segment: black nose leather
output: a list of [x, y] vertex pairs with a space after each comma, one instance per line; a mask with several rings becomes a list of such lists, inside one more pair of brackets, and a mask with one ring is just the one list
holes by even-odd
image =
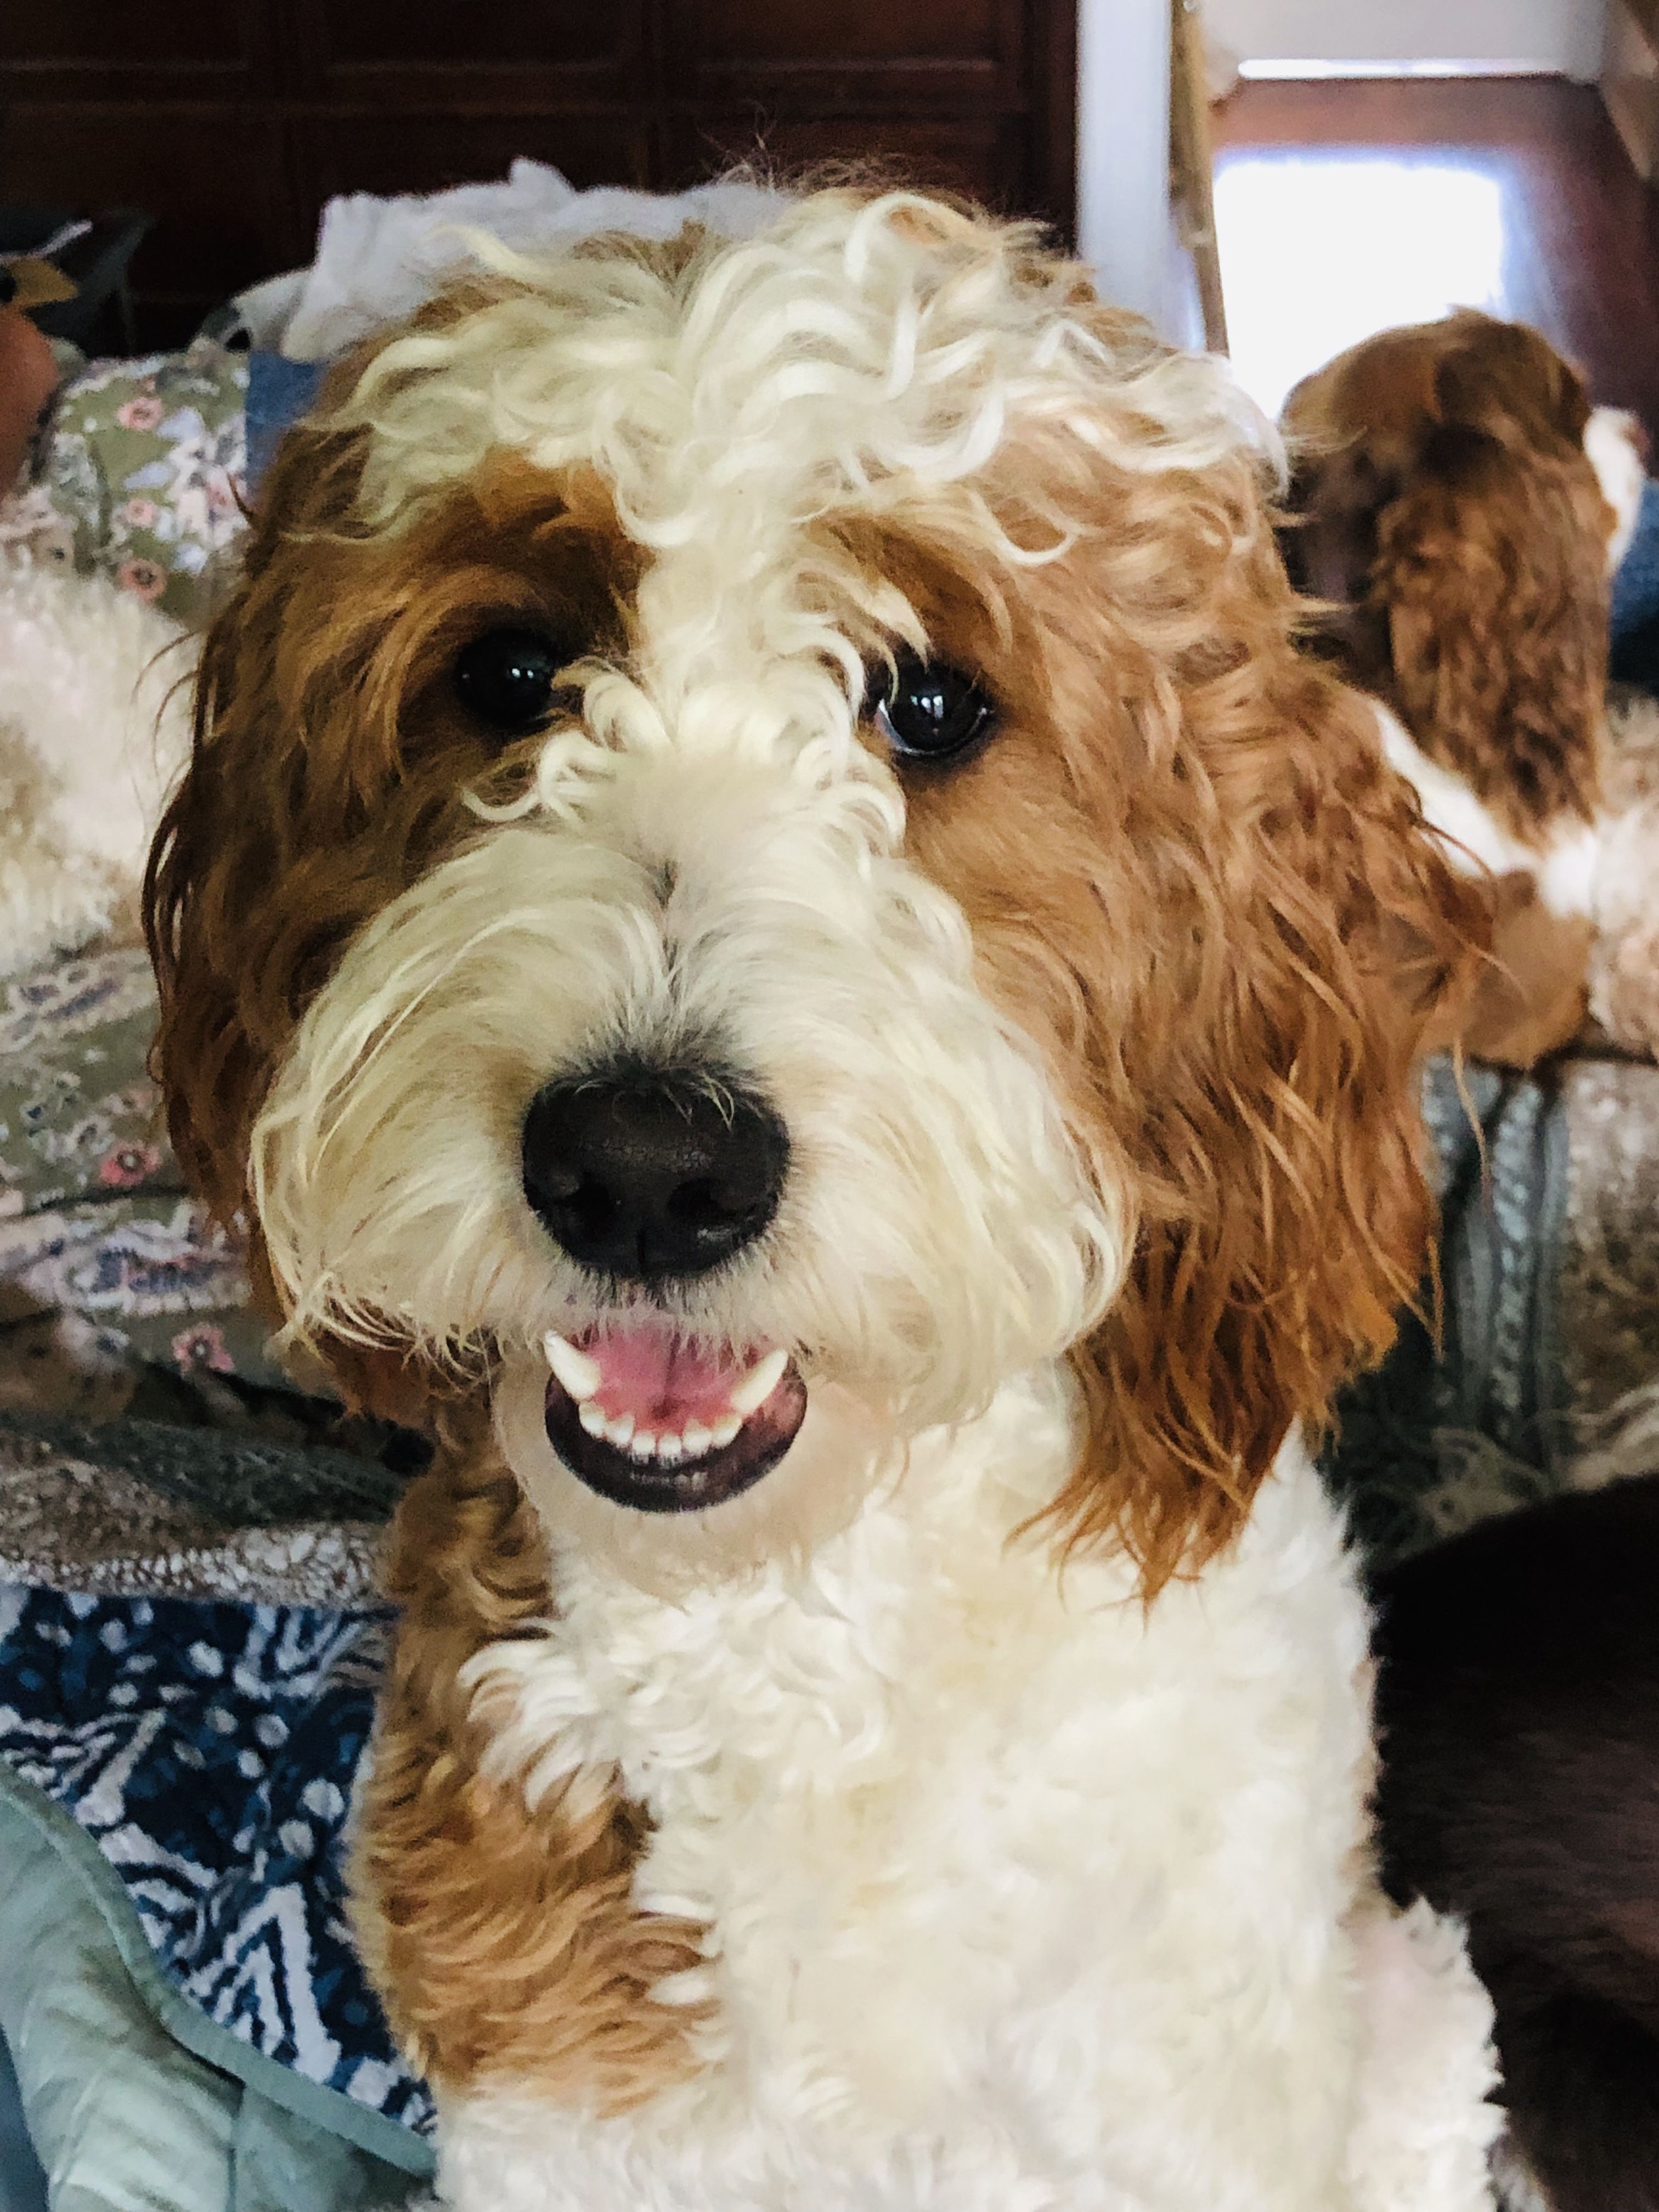
[[644, 1282], [699, 1275], [722, 1263], [761, 1234], [775, 1213], [787, 1167], [790, 1146], [783, 1123], [762, 1100], [730, 1079], [692, 1070], [614, 1069], [550, 1085], [537, 1095], [526, 1113], [522, 1133], [522, 1183], [530, 1205], [554, 1239], [577, 1261], [599, 1272]]

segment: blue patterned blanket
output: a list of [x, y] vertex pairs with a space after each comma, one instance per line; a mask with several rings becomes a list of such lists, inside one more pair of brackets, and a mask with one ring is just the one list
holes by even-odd
[[397, 2056], [343, 1921], [342, 1842], [354, 1778], [367, 1741], [384, 1646], [384, 1616], [374, 1613], [76, 1595], [0, 1585], [0, 1758], [74, 1818], [116, 1872], [161, 1967], [185, 1996], [240, 2040], [314, 2083], [423, 2134], [432, 2124], [431, 2099]]

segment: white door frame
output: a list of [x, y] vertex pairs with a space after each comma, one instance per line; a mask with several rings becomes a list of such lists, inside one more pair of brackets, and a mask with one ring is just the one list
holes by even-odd
[[1180, 327], [1179, 252], [1169, 204], [1170, 0], [1079, 0], [1077, 113], [1077, 242], [1080, 258], [1092, 267], [1102, 297], [1146, 316], [1167, 336], [1184, 342], [1188, 334]]

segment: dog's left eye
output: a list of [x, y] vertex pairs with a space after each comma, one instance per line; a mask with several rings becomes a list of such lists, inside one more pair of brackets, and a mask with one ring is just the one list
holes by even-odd
[[504, 627], [483, 634], [463, 648], [453, 666], [454, 688], [462, 702], [479, 720], [502, 735], [515, 737], [532, 733], [549, 719], [560, 671], [574, 654], [543, 632], [520, 627]]
[[921, 761], [941, 761], [960, 756], [985, 740], [994, 730], [998, 718], [996, 707], [971, 677], [944, 662], [926, 660], [911, 652], [896, 653], [891, 674], [884, 678], [872, 719], [895, 753], [902, 758]]

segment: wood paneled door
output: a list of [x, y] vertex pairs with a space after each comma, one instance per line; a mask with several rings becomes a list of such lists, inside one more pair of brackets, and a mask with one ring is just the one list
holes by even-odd
[[132, 271], [141, 343], [178, 343], [209, 308], [251, 281], [309, 260], [323, 202], [345, 191], [420, 191], [501, 176], [520, 155], [555, 164], [580, 186], [608, 182], [672, 190], [757, 156], [788, 169], [823, 162], [884, 161], [904, 173], [1073, 230], [1075, 151], [1075, 0], [154, 0], [131, 10], [98, 0], [0, 9], [0, 201], [144, 208], [157, 218]]

